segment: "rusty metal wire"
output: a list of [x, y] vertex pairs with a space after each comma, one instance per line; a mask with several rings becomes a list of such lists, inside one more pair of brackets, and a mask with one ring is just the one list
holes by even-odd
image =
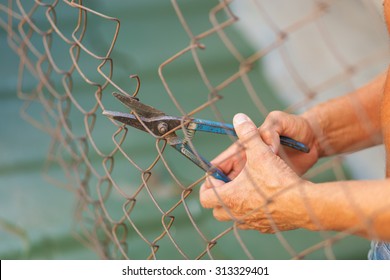
[[[217, 249], [233, 237], [246, 258], [256, 258], [266, 239], [262, 234], [249, 237], [233, 223], [218, 228], [216, 232], [202, 222], [197, 213], [199, 206], [197, 188], [205, 176], [184, 180], [179, 172], [184, 172], [168, 158], [165, 141], [157, 137], [154, 144], [150, 141], [148, 149], [155, 151], [151, 160], [146, 163], [138, 159], [137, 146], [130, 143], [138, 140], [121, 123], [109, 122], [101, 113], [112, 106], [110, 99], [112, 90], [135, 96], [139, 88], [132, 93], [115, 82], [113, 53], [118, 39], [128, 26], [122, 26], [119, 18], [91, 8], [90, 1], [74, 0], [29, 1], [9, 0], [7, 4], [0, 4], [0, 27], [6, 31], [8, 44], [20, 58], [17, 91], [18, 97], [24, 102], [21, 114], [24, 119], [49, 135], [51, 139], [44, 174], [51, 183], [66, 188], [75, 193], [78, 203], [75, 227], [78, 238], [102, 258], [156, 259], [166, 258], [165, 251], [173, 252], [174, 258], [195, 259], [223, 258]], [[249, 51], [231, 36], [231, 30], [244, 30], [243, 15], [240, 11], [240, 1], [226, 0], [215, 1], [215, 5], [209, 12], [209, 26], [202, 30], [188, 22], [188, 11], [181, 9], [186, 0], [171, 0], [171, 6], [188, 37], [187, 46], [172, 45], [172, 49], [180, 49], [155, 68], [166, 91], [157, 98], [169, 98], [185, 121], [189, 116], [195, 116], [210, 109], [216, 121], [231, 122], [220, 103], [238, 82], [244, 86], [237, 95], [253, 103], [261, 120], [272, 110], [265, 101], [254, 71], [260, 67], [272, 66], [267, 59], [276, 55], [284, 76], [278, 78], [269, 74], [271, 80], [275, 80], [282, 98], [287, 100], [285, 107], [276, 109], [294, 113], [301, 112], [322, 100], [352, 91], [385, 69], [384, 63], [388, 55], [385, 36], [379, 36], [385, 28], [375, 0], [341, 1], [346, 5], [358, 5], [378, 29], [378, 43], [356, 58], [350, 59], [329, 28], [328, 22], [346, 15], [337, 15], [339, 1], [299, 1], [305, 8], [293, 18], [280, 20], [280, 5], [293, 5], [286, 0], [272, 1], [246, 1], [261, 22], [264, 35], [257, 49]], [[337, 64], [333, 73], [319, 74], [320, 79], [308, 79], [301, 69], [311, 67], [295, 56], [293, 43], [308, 27], [315, 30], [317, 42]], [[334, 234], [323, 231], [315, 242], [304, 248], [297, 247], [285, 233], [277, 231], [273, 238], [286, 253], [285, 258], [304, 258], [317, 251], [323, 251], [326, 258], [336, 258], [332, 246], [354, 233], [356, 229]], [[207, 94], [199, 95], [196, 104], [188, 104], [182, 92], [176, 90], [170, 69], [189, 57], [194, 65]], [[210, 63], [205, 62], [209, 38], [220, 41], [231, 58], [231, 63], [235, 70], [218, 80], [210, 78]], [[306, 176], [309, 180], [327, 172], [339, 180], [348, 178], [344, 166], [345, 156], [337, 156], [315, 166]], [[91, 45], [88, 38], [93, 33], [96, 22], [90, 17], [98, 19], [100, 24], [112, 27], [110, 33], [106, 33], [99, 47]], [[184, 219], [197, 240], [197, 245], [192, 245], [193, 240], [185, 238], [187, 232], [178, 226]], [[74, 28], [69, 32], [64, 31], [64, 10]], [[358, 214], [359, 208], [353, 200], [353, 196], [346, 191], [345, 195]], [[50, 175], [53, 168], [60, 166], [64, 177]], [[56, 53], [57, 44], [62, 44], [68, 53]], [[144, 229], [147, 224], [155, 228], [153, 235]], [[25, 77], [32, 77], [35, 83], [26, 86]], [[38, 106], [41, 112], [38, 116], [29, 112]], [[188, 141], [192, 148], [197, 149], [196, 143]], [[70, 62], [65, 66], [60, 61]], [[362, 216], [362, 221], [371, 222]], [[142, 100], [142, 89], [138, 97]], [[81, 130], [77, 123], [83, 123]], [[286, 87], [290, 93], [286, 97]], [[165, 177], [158, 176], [162, 171]], [[300, 44], [312, 44], [306, 41]]]

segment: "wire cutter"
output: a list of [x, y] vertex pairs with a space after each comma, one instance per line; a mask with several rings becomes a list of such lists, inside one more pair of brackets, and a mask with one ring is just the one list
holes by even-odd
[[[232, 125], [213, 121], [194, 118], [184, 119], [181, 117], [170, 116], [161, 111], [140, 102], [137, 98], [118, 93], [112, 93], [116, 98], [136, 114], [103, 110], [103, 115], [120, 122], [126, 125], [131, 126], [151, 134], [155, 137], [162, 137], [166, 140], [168, 144], [205, 171], [212, 175], [215, 178], [227, 182], [231, 181], [221, 170], [211, 165], [212, 164], [194, 151], [187, 142], [194, 136], [196, 131], [201, 131], [219, 134], [237, 136]], [[308, 153], [309, 149], [306, 145], [288, 137], [280, 136], [280, 142], [284, 145], [302, 152]], [[174, 132], [179, 129], [183, 129], [184, 126], [187, 138], [182, 139]]]

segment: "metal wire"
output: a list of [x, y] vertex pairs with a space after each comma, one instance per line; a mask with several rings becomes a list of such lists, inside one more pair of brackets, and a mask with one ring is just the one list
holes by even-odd
[[[197, 188], [205, 176], [184, 180], [178, 168], [167, 156], [166, 142], [157, 137], [154, 144], [150, 142], [148, 149], [154, 149], [153, 159], [145, 163], [138, 159], [136, 148], [129, 148], [134, 141], [139, 141], [127, 128], [113, 121], [110, 133], [106, 132], [105, 118], [101, 113], [112, 105], [107, 97], [114, 91], [137, 96], [139, 85], [133, 94], [115, 82], [114, 73], [116, 62], [112, 57], [117, 41], [129, 26], [122, 26], [119, 17], [107, 15], [105, 11], [93, 9], [90, 1], [74, 0], [31, 1], [9, 0], [7, 4], [0, 4], [0, 28], [6, 30], [8, 44], [20, 58], [17, 91], [18, 97], [24, 102], [21, 114], [24, 119], [50, 136], [51, 144], [48, 151], [44, 174], [51, 183], [66, 188], [75, 193], [78, 201], [75, 229], [78, 238], [101, 258], [150, 259], [166, 258], [165, 252], [171, 252], [176, 258], [193, 259], [225, 258], [217, 247], [234, 240], [246, 258], [255, 258], [269, 238], [260, 234], [248, 236], [233, 223], [219, 227], [217, 233], [200, 219]], [[240, 97], [253, 103], [261, 119], [271, 111], [254, 73], [261, 63], [267, 65], [268, 56], [277, 56], [288, 79], [284, 81], [294, 98], [287, 96], [287, 107], [277, 109], [295, 113], [303, 110], [323, 99], [328, 99], [329, 93], [343, 85], [342, 94], [351, 91], [385, 69], [383, 62], [388, 55], [385, 37], [365, 54], [352, 61], [346, 56], [326, 21], [333, 20], [340, 1], [301, 1], [306, 7], [298, 17], [280, 23], [277, 5], [292, 5], [285, 1], [247, 1], [270, 35], [264, 36], [261, 47], [248, 52], [231, 34], [231, 30], [242, 30], [242, 16], [237, 16], [239, 1], [225, 0], [215, 1], [215, 6], [209, 10], [209, 26], [202, 30], [188, 21], [189, 12], [182, 8], [186, 1], [171, 0], [172, 8], [188, 37], [188, 45], [182, 46], [172, 45], [172, 50], [182, 48], [156, 67], [166, 93], [158, 98], [169, 98], [183, 118], [183, 123], [190, 117], [211, 109], [216, 120], [230, 122], [220, 103], [237, 83], [244, 85]], [[321, 44], [337, 64], [337, 71], [314, 82], [301, 73], [302, 63], [294, 55], [293, 40], [299, 40], [300, 32], [313, 27]], [[356, 228], [336, 234], [320, 231], [320, 238], [304, 248], [295, 245], [288, 234], [276, 231], [272, 241], [284, 249], [285, 258], [305, 258], [318, 251], [323, 251], [326, 258], [336, 258], [333, 246], [355, 232]], [[169, 69], [183, 63], [190, 56], [207, 94], [199, 95], [196, 105], [187, 103], [183, 93], [176, 89]], [[210, 39], [220, 41], [231, 58], [231, 63], [235, 69], [218, 80], [210, 78], [211, 67], [204, 57]], [[348, 177], [343, 166], [344, 156], [337, 156], [316, 166], [306, 176], [310, 179], [330, 171], [335, 178], [341, 180]], [[385, 28], [376, 7], [377, 1], [345, 1], [344, 5], [361, 5], [381, 33]], [[113, 27], [98, 39], [99, 47], [90, 43], [89, 36], [95, 32], [97, 18], [100, 25]], [[184, 221], [197, 241], [196, 246], [192, 245], [193, 240], [186, 238], [187, 231], [179, 226]], [[345, 197], [359, 214], [359, 208], [351, 194], [345, 191]], [[71, 17], [72, 32], [65, 32], [64, 17]], [[65, 177], [51, 175], [52, 169], [59, 166]], [[59, 41], [69, 53], [59, 53], [55, 50]], [[40, 118], [29, 111], [37, 106], [41, 109]], [[372, 72], [363, 79], [355, 80], [368, 68]], [[187, 139], [191, 148], [197, 152], [197, 144]], [[34, 84], [25, 85], [28, 77], [33, 77]], [[155, 228], [153, 235], [146, 230], [147, 225]], [[282, 93], [286, 89], [281, 84], [279, 89]], [[366, 217], [360, 216], [363, 221], [370, 222]], [[76, 125], [83, 122], [81, 131]], [[131, 177], [123, 175], [131, 170]], [[157, 174], [165, 172], [164, 179]], [[137, 97], [142, 98], [142, 89]], [[149, 10], [155, 9], [151, 3]]]

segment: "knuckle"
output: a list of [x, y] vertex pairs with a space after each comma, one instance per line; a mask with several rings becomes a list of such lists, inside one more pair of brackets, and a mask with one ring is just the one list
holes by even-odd
[[206, 200], [207, 199], [202, 198], [202, 195], [200, 198], [200, 203], [203, 208], [210, 208]]
[[234, 203], [232, 198], [228, 196], [229, 197], [226, 197], [222, 200], [221, 198], [221, 202], [220, 200], [222, 206], [226, 207], [228, 209], [233, 209], [234, 207]]
[[238, 207], [239, 203], [238, 202], [238, 195], [237, 193], [233, 191], [228, 191], [230, 192], [226, 192], [222, 202], [225, 206], [226, 207], [231, 210], [235, 211], [239, 210]]
[[216, 207], [218, 208], [214, 208], [213, 213], [214, 218], [219, 221], [225, 221], [229, 220], [228, 214], [227, 216], [225, 212], [222, 207]]
[[237, 228], [243, 230], [247, 230], [252, 228], [249, 227], [245, 224], [237, 224]]
[[207, 196], [205, 196], [204, 192], [200, 194], [200, 203], [203, 208], [211, 208], [213, 207], [210, 200]]
[[242, 230], [254, 229], [251, 226], [243, 220], [239, 220], [235, 221], [235, 223], [236, 227]]
[[276, 232], [270, 227], [262, 227], [264, 228], [259, 228], [259, 231], [264, 234], [273, 234]]
[[259, 231], [259, 232], [263, 234], [266, 234], [267, 233], [266, 230], [267, 229], [261, 228], [257, 230]]
[[273, 111], [268, 114], [260, 128], [260, 132], [263, 133], [267, 132], [268, 131], [276, 130], [282, 125], [282, 121], [285, 116], [287, 114], [281, 111]]
[[214, 211], [217, 209], [214, 209], [213, 214], [214, 218], [219, 221], [223, 221], [220, 215], [217, 211]]
[[277, 121], [281, 119], [280, 118], [284, 116], [286, 113], [281, 111], [275, 110], [277, 111], [273, 111], [269, 113], [266, 119], [269, 119], [269, 121], [274, 122], [279, 122]]

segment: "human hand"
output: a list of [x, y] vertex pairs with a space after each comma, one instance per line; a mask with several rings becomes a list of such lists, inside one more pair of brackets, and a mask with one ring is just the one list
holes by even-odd
[[[307, 119], [305, 117], [296, 115], [289, 114], [279, 111], [273, 111], [268, 115], [263, 123], [259, 128], [259, 132], [264, 142], [271, 147], [275, 154], [279, 155], [297, 174], [301, 175], [303, 174], [318, 161], [320, 153], [319, 143], [315, 134]], [[282, 146], [279, 139], [280, 135], [289, 137], [303, 143], [310, 148], [310, 153], [304, 153]]]
[[[272, 111], [267, 117], [263, 123], [258, 129], [259, 134], [263, 140], [271, 149], [274, 153], [282, 158], [292, 170], [299, 175], [303, 174], [318, 161], [320, 154], [319, 144], [316, 136], [306, 117], [288, 114], [280, 111]], [[222, 169], [229, 178], [234, 179], [240, 173], [246, 162], [246, 153], [236, 142], [210, 162], [212, 165]], [[280, 145], [280, 135], [287, 136], [304, 144], [310, 148], [310, 153], [305, 153]]]
[[222, 221], [235, 220], [239, 228], [246, 229], [255, 229], [265, 233], [270, 233], [280, 230], [289, 230], [301, 227], [308, 221], [299, 193], [298, 187], [308, 183], [302, 179], [278, 156], [270, 148], [262, 139], [255, 124], [246, 116], [242, 114], [237, 114], [233, 121], [236, 132], [239, 138], [238, 143], [229, 148], [219, 159], [223, 156], [230, 156], [229, 158], [216, 164], [221, 170], [233, 180], [226, 184], [209, 176], [201, 187], [200, 192], [200, 202], [204, 208], [213, 208], [213, 213], [216, 219]]

